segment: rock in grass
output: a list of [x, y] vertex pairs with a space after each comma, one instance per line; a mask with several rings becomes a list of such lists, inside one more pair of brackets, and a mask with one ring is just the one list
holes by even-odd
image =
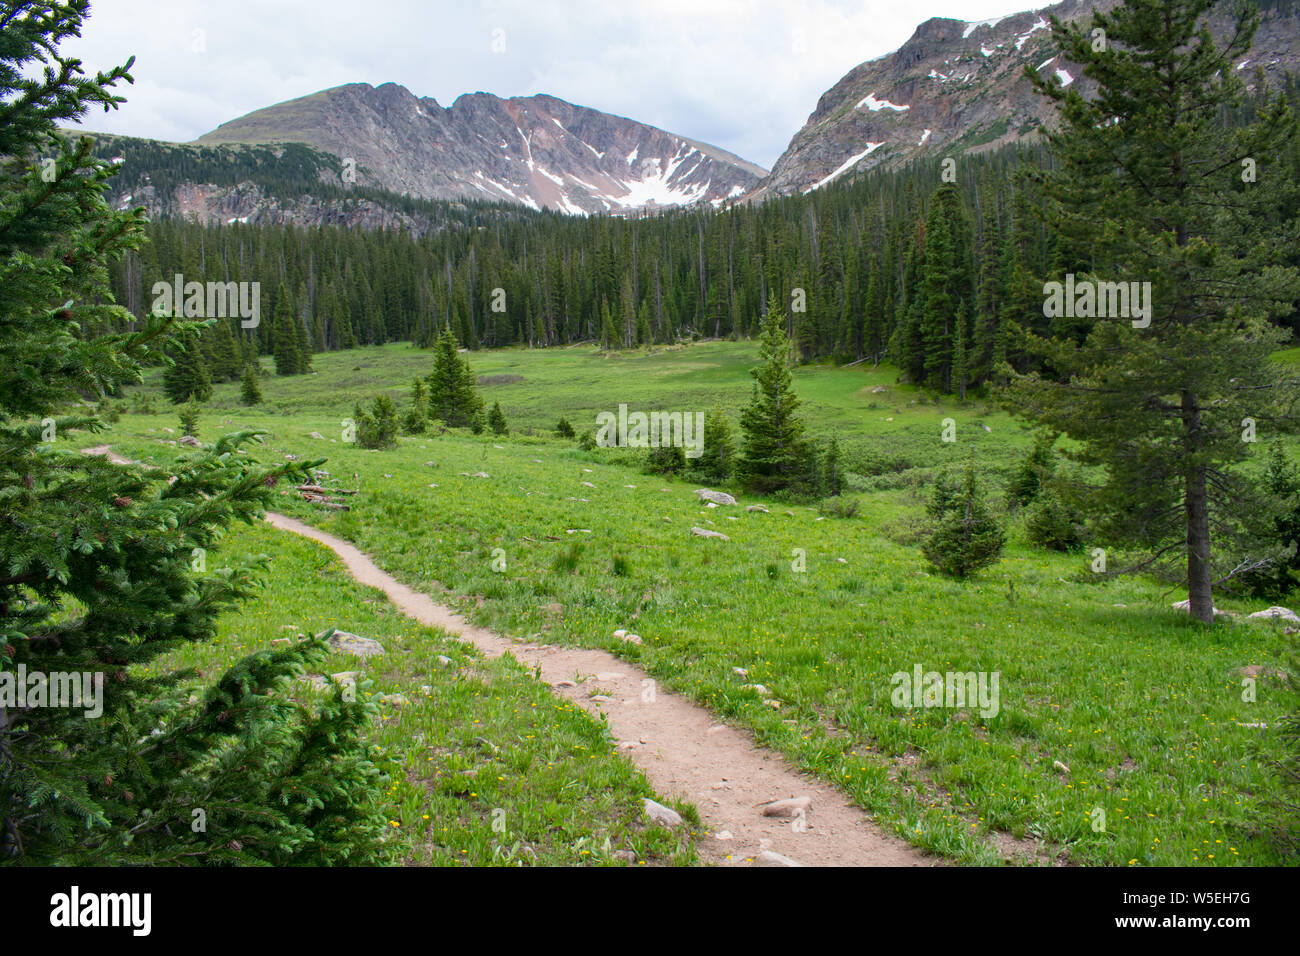
[[379, 703], [399, 707], [409, 704], [409, 699], [399, 693], [379, 695], [377, 699]]
[[1253, 613], [1247, 616], [1251, 619], [1261, 619], [1279, 621], [1283, 621], [1290, 623], [1300, 624], [1300, 617], [1293, 611], [1287, 608], [1279, 606], [1274, 606], [1265, 610]]
[[746, 511], [752, 513], [754, 512], [758, 513], [771, 514], [768, 508], [759, 504], [747, 506]]
[[811, 807], [811, 796], [800, 796], [792, 798], [773, 801], [768, 803], [761, 808], [761, 814], [767, 817], [792, 818], [805, 814]]
[[381, 655], [385, 653], [384, 646], [377, 641], [341, 630], [336, 630], [328, 642], [331, 648], [339, 652], [362, 658]]
[[758, 683], [748, 684], [742, 685], [741, 689], [753, 691], [763, 696], [768, 696], [770, 693], [769, 689], [763, 685]]
[[191, 435], [184, 435], [179, 440], [179, 444], [189, 447], [198, 447], [202, 444], [197, 438]]
[[643, 798], [646, 816], [654, 823], [668, 827], [677, 827], [683, 823], [682, 817], [674, 810], [648, 798]]
[[314, 440], [325, 440], [325, 436], [324, 436], [318, 432], [314, 431], [309, 433], [308, 437]]
[[755, 858], [754, 865], [759, 866], [771, 867], [775, 866], [788, 867], [801, 867], [803, 865], [788, 857], [770, 850], [764, 850]]
[[1053, 768], [1065, 774], [1070, 774], [1070, 768], [1066, 764], [1056, 759], [1053, 763]]
[[727, 493], [715, 491], [707, 489], [697, 489], [694, 493], [702, 499], [709, 502], [720, 505], [734, 505], [737, 503], [735, 498]]
[[729, 537], [722, 533], [698, 527], [692, 527], [690, 533], [695, 536], [707, 538], [714, 538], [729, 541]]
[[[1170, 605], [1174, 609], [1190, 612], [1190, 600], [1183, 600]], [[1216, 607], [1213, 611], [1214, 616], [1229, 616], [1227, 612], [1221, 610]]]

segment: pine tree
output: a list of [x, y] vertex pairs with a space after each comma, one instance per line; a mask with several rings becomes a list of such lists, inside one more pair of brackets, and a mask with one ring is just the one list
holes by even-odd
[[416, 377], [413, 383], [410, 406], [403, 422], [403, 429], [406, 435], [423, 434], [427, 428], [427, 417], [428, 399], [424, 381]]
[[737, 476], [742, 487], [754, 494], [769, 494], [778, 490], [795, 487], [806, 470], [808, 457], [803, 437], [803, 424], [796, 414], [799, 402], [793, 390], [790, 345], [785, 329], [786, 317], [780, 309], [770, 308], [760, 338], [760, 365], [750, 371], [755, 380], [751, 400], [740, 416], [743, 433], [742, 453], [737, 465]]
[[200, 405], [192, 395], [188, 402], [181, 408], [180, 421], [183, 436], [198, 437], [198, 425], [200, 414]]
[[735, 468], [735, 448], [730, 424], [721, 404], [717, 404], [706, 417], [703, 434], [703, 449], [699, 458], [689, 459], [691, 469], [705, 481], [715, 483], [725, 482], [730, 478]]
[[509, 431], [506, 419], [498, 401], [494, 403], [487, 417], [487, 423], [495, 435], [507, 435]]
[[254, 364], [249, 364], [244, 367], [241, 379], [240, 401], [243, 405], [250, 406], [259, 404], [263, 401], [257, 369]]
[[[142, 240], [142, 215], [111, 211], [103, 195], [115, 165], [94, 158], [89, 138], [75, 144], [59, 133], [95, 105], [111, 108], [122, 100], [111, 91], [132, 64], [89, 78], [57, 48], [67, 37], [81, 37], [87, 2], [38, 4], [0, 0], [0, 112], [0, 353], [0, 568], [0, 672], [93, 677], [94, 693], [79, 706], [6, 706], [0, 710], [0, 861], [40, 865], [251, 864], [378, 862], [385, 860], [379, 774], [360, 739], [376, 708], [343, 700], [341, 687], [315, 709], [288, 694], [293, 677], [327, 656], [326, 635], [256, 653], [234, 664], [209, 687], [194, 687], [194, 672], [173, 672], [160, 656], [215, 637], [218, 614], [253, 591], [253, 567], [217, 562], [221, 534], [234, 520], [257, 520], [280, 480], [305, 480], [318, 461], [287, 462], [265, 471], [241, 451], [255, 435], [228, 435], [188, 459], [182, 469], [148, 468], [42, 449], [40, 418], [53, 417], [61, 434], [102, 428], [81, 405], [141, 380], [144, 369], [202, 326], [165, 315], [138, 320], [108, 299], [107, 266]], [[41, 158], [55, 157], [54, 181], [43, 180]], [[20, 80], [41, 59], [50, 64], [42, 76]], [[192, 827], [197, 809], [205, 812], [205, 828]]]
[[276, 295], [276, 302], [273, 322], [272, 349], [277, 375], [299, 375], [304, 371], [303, 359], [292, 306], [282, 284]]
[[990, 512], [976, 477], [973, 458], [959, 479], [943, 474], [936, 482], [926, 510], [933, 521], [932, 528], [921, 549], [926, 558], [942, 573], [955, 577], [965, 577], [998, 561], [1005, 542], [1005, 534]]
[[[1270, 229], [1267, 206], [1295, 193], [1295, 182], [1280, 160], [1283, 147], [1296, 141], [1296, 120], [1281, 98], [1263, 103], [1249, 126], [1224, 127], [1219, 113], [1240, 108], [1243, 85], [1235, 66], [1249, 50], [1259, 17], [1240, 12], [1223, 48], [1198, 23], [1214, 6], [1213, 0], [1130, 0], [1127, 4], [1068, 28], [1053, 20], [1053, 35], [1065, 58], [1081, 65], [1100, 87], [1092, 101], [1028, 70], [1037, 88], [1055, 101], [1063, 122], [1049, 141], [1058, 166], [1042, 174], [1050, 202], [1047, 223], [1069, 243], [1088, 243], [1094, 265], [1087, 282], [1150, 282], [1147, 313], [1086, 319], [1087, 338], [1032, 339], [1029, 346], [1049, 359], [1052, 375], [1018, 375], [1009, 394], [1016, 406], [1080, 443], [1077, 460], [1098, 467], [1105, 478], [1090, 496], [1090, 510], [1105, 541], [1145, 549], [1154, 568], [1167, 555], [1178, 556], [1194, 619], [1213, 621], [1212, 583], [1222, 568], [1232, 569], [1260, 532], [1253, 485], [1240, 467], [1251, 451], [1241, 434], [1245, 420], [1274, 421], [1300, 393], [1296, 382], [1286, 382], [1270, 354], [1286, 336], [1267, 319], [1290, 311], [1300, 292], [1300, 275], [1287, 263], [1297, 253], [1296, 229]], [[1094, 44], [1093, 29], [1104, 30], [1105, 44]]]
[[181, 404], [193, 399], [206, 402], [212, 395], [212, 384], [199, 347], [199, 335], [196, 330], [180, 336], [175, 348], [167, 350], [170, 363], [163, 373], [163, 389], [173, 403]]
[[359, 403], [355, 406], [353, 416], [356, 427], [356, 441], [362, 448], [384, 450], [397, 447], [398, 425], [398, 414], [396, 405], [386, 393], [378, 396], [373, 402], [371, 411], [367, 413]]
[[482, 418], [482, 400], [477, 391], [477, 384], [468, 361], [460, 357], [457, 341], [450, 329], [444, 328], [435, 346], [434, 369], [428, 379], [430, 416], [439, 420], [449, 427], [474, 427]]

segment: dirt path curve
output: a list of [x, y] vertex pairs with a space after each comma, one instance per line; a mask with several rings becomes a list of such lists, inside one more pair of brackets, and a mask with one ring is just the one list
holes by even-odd
[[[514, 641], [473, 625], [448, 608], [392, 578], [352, 544], [289, 517], [273, 513], [266, 518], [275, 527], [306, 536], [334, 550], [359, 582], [382, 590], [398, 608], [423, 624], [437, 627], [470, 642], [492, 657], [510, 652], [522, 662], [541, 669], [542, 678], [555, 691], [593, 713], [603, 713], [619, 747], [645, 774], [657, 793], [684, 797], [695, 804], [710, 833], [698, 847], [703, 858], [718, 864], [743, 864], [750, 859], [784, 866], [778, 858], [760, 856], [766, 850], [803, 865], [846, 866], [932, 866], [935, 860], [875, 827], [865, 813], [830, 786], [794, 771], [780, 756], [755, 745], [748, 735], [714, 720], [706, 709], [655, 686], [652, 702], [643, 702], [643, 681], [651, 680], [644, 671], [604, 651]], [[813, 801], [798, 831], [791, 821], [762, 816], [758, 804], [796, 796], [810, 796]], [[596, 677], [576, 683], [576, 675]]]
[[[652, 702], [643, 702], [643, 682], [651, 679], [644, 671], [604, 651], [514, 641], [472, 624], [448, 608], [394, 579], [352, 544], [292, 518], [271, 512], [266, 518], [272, 526], [312, 539], [335, 551], [358, 582], [382, 590], [399, 609], [422, 624], [438, 627], [471, 643], [491, 657], [509, 652], [531, 667], [540, 667], [542, 679], [561, 695], [594, 714], [603, 714], [620, 750], [642, 770], [658, 794], [678, 796], [695, 804], [710, 834], [698, 845], [703, 860], [722, 865], [745, 865], [750, 859], [762, 865], [787, 865], [781, 858], [806, 866], [934, 866], [938, 861], [874, 826], [869, 816], [829, 785], [795, 771], [778, 755], [756, 745], [748, 734], [714, 720], [706, 709], [655, 685]], [[810, 796], [811, 806], [798, 828], [789, 820], [762, 816], [759, 804], [797, 796]], [[104, 445], [82, 450], [84, 454], [102, 455], [119, 464], [131, 463]]]

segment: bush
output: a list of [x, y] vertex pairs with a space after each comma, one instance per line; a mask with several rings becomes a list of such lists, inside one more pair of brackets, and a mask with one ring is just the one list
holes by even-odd
[[556, 436], [560, 438], [565, 438], [572, 439], [576, 437], [575, 431], [572, 425], [565, 417], [561, 417], [558, 422], [555, 428]]
[[396, 447], [398, 431], [397, 409], [391, 398], [387, 394], [382, 394], [374, 401], [371, 413], [367, 414], [360, 405], [355, 406], [354, 415], [357, 441], [364, 449], [390, 449]]
[[1242, 575], [1242, 585], [1253, 596], [1276, 600], [1284, 598], [1300, 585], [1300, 469], [1288, 460], [1280, 442], [1272, 445], [1263, 484], [1265, 491], [1283, 507], [1272, 523], [1276, 537], [1269, 543], [1280, 549], [1294, 549], [1266, 567]]
[[851, 518], [855, 516], [860, 506], [859, 500], [854, 498], [846, 499], [836, 496], [821, 501], [819, 507], [819, 513], [824, 516], [839, 518]]
[[250, 364], [245, 366], [241, 378], [240, 400], [243, 405], [250, 406], [260, 404], [263, 400], [258, 379], [258, 372], [254, 365]]
[[1045, 481], [1049, 479], [1054, 471], [1054, 455], [1053, 450], [1057, 435], [1040, 434], [1036, 437], [1031, 451], [1013, 474], [1007, 485], [1006, 494], [1009, 503], [1014, 506], [1027, 505], [1037, 497], [1042, 489]]
[[1029, 542], [1036, 547], [1061, 552], [1073, 552], [1084, 545], [1084, 516], [1075, 508], [1062, 501], [1059, 495], [1049, 488], [1040, 489], [1035, 501], [1030, 505], [1026, 515], [1026, 532]]
[[927, 510], [934, 522], [929, 535], [922, 545], [922, 553], [940, 572], [955, 577], [964, 577], [998, 562], [1005, 542], [1004, 531], [989, 512], [982, 493], [976, 481], [973, 460], [966, 468], [964, 476], [955, 481], [944, 475], [937, 481]]
[[487, 424], [492, 429], [493, 433], [499, 436], [509, 434], [508, 426], [503, 412], [498, 401], [494, 403], [487, 417]]
[[594, 450], [597, 446], [593, 431], [589, 429], [583, 433], [578, 442], [579, 447], [584, 450], [589, 451]]
[[652, 473], [670, 475], [680, 474], [686, 467], [686, 460], [683, 447], [677, 446], [661, 446], [663, 447], [650, 449], [646, 459], [645, 470]]

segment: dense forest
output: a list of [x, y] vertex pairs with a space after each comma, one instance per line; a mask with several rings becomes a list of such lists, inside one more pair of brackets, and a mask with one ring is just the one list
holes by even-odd
[[[958, 395], [987, 381], [1003, 361], [1024, 372], [1036, 361], [1021, 351], [1019, 330], [1077, 336], [1084, 325], [1043, 316], [1043, 281], [1091, 271], [1092, 250], [1086, 241], [1074, 247], [1046, 222], [1038, 179], [1049, 157], [1042, 147], [1021, 146], [950, 160], [940, 155], [898, 171], [878, 170], [810, 193], [728, 208], [675, 210], [638, 218], [574, 217], [496, 204], [422, 201], [368, 190], [435, 224], [418, 236], [409, 232], [198, 224], [167, 217], [148, 226], [150, 242], [111, 269], [115, 299], [140, 317], [152, 306], [151, 287], [180, 273], [186, 281], [261, 282], [261, 322], [254, 330], [222, 321], [203, 334], [203, 351], [213, 380], [236, 378], [251, 355], [296, 349], [304, 353], [408, 340], [427, 347], [447, 325], [467, 348], [515, 346], [544, 347], [591, 341], [613, 349], [693, 338], [754, 337], [770, 304], [782, 305], [801, 361], [893, 361], [910, 381]], [[162, 192], [188, 175], [223, 184], [251, 179], [274, 195], [346, 196], [321, 153], [305, 148], [192, 149], [134, 141], [124, 164], [138, 175], [151, 168], [149, 149], [167, 151], [170, 171], [145, 173]], [[1278, 161], [1300, 171], [1300, 148], [1282, 157], [1259, 157], [1257, 177], [1263, 180]], [[1269, 208], [1281, 224], [1300, 212], [1283, 201]], [[291, 373], [310, 364], [288, 358], [276, 364]], [[188, 167], [169, 154], [188, 151]]]

